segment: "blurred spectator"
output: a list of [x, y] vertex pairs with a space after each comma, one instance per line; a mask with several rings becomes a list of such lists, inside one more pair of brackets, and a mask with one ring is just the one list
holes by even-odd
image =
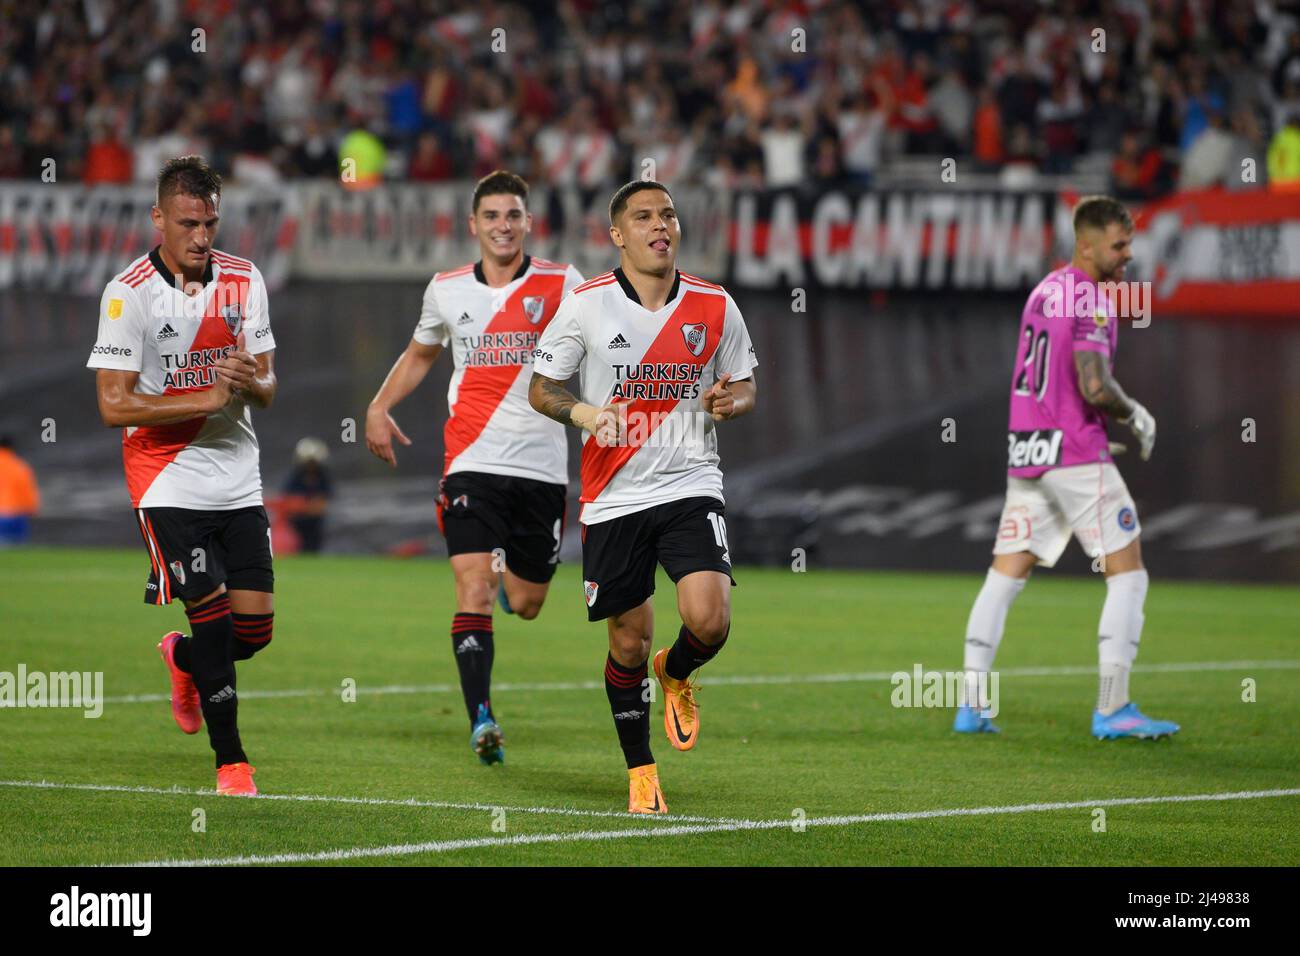
[[1300, 114], [1292, 114], [1284, 126], [1278, 130], [1268, 148], [1267, 159], [1268, 178], [1271, 189], [1282, 192], [1300, 192]]
[[0, 125], [0, 179], [15, 179], [22, 178], [25, 174], [22, 151], [18, 146], [12, 126], [8, 124]]
[[1087, 144], [1090, 152], [1114, 153], [1120, 147], [1123, 136], [1134, 122], [1113, 83], [1106, 82], [1099, 86], [1087, 117]]
[[837, 130], [842, 149], [842, 165], [847, 174], [862, 188], [870, 187], [873, 176], [880, 165], [883, 137], [892, 103], [889, 99], [889, 86], [882, 81], [877, 84], [879, 91], [873, 106], [866, 95], [858, 95], [840, 111], [837, 120]]
[[1001, 112], [993, 89], [989, 85], [980, 88], [973, 130], [973, 151], [977, 166], [987, 171], [997, 167], [1003, 161], [1004, 155]]
[[326, 515], [333, 492], [331, 479], [327, 468], [328, 450], [324, 442], [314, 438], [303, 438], [296, 444], [293, 468], [285, 485], [284, 511], [299, 540], [300, 550], [305, 553], [319, 553], [323, 548]]
[[[1236, 190], [1260, 188], [1267, 182], [1266, 161], [1266, 144], [1257, 118], [1253, 110], [1243, 109], [1233, 115], [1231, 124], [1232, 146], [1227, 161], [1225, 184], [1227, 188]], [[1247, 159], [1253, 167], [1254, 175], [1248, 180], [1244, 174]]]
[[106, 126], [100, 126], [96, 130], [86, 155], [82, 178], [85, 185], [110, 184], [122, 184], [130, 182], [133, 174], [131, 153], [118, 139], [115, 133]]
[[946, 153], [961, 151], [965, 143], [969, 142], [974, 110], [973, 98], [959, 71], [955, 69], [947, 69], [929, 94], [930, 104], [942, 136], [942, 150]]
[[329, 138], [324, 126], [319, 120], [312, 118], [307, 121], [301, 136], [290, 154], [286, 174], [295, 170], [308, 177], [336, 177], [338, 173], [337, 151]]
[[1179, 188], [1185, 190], [1204, 188], [1222, 184], [1229, 173], [1228, 164], [1236, 148], [1233, 138], [1226, 129], [1222, 113], [1216, 110], [1208, 113], [1206, 119], [1207, 125], [1188, 149], [1182, 161]]
[[345, 136], [340, 147], [339, 156], [339, 167], [343, 176], [342, 183], [349, 188], [359, 190], [372, 188], [382, 181], [387, 159], [384, 145], [378, 137], [364, 129], [356, 129]]
[[770, 187], [779, 188], [797, 185], [804, 180], [804, 156], [806, 145], [805, 137], [794, 116], [783, 113], [773, 124], [762, 131], [760, 138], [763, 156], [764, 182]]
[[[450, 158], [440, 147], [437, 136], [430, 131], [421, 135], [418, 141], [416, 151], [410, 162], [407, 172], [408, 179], [419, 182], [429, 182], [452, 179], [453, 169]], [[517, 171], [517, 165], [509, 165], [513, 171]]]
[[1111, 166], [1112, 185], [1111, 190], [1118, 199], [1143, 201], [1152, 198], [1162, 192], [1160, 178], [1163, 164], [1158, 150], [1144, 141], [1143, 134], [1130, 130], [1123, 134], [1118, 152]]
[[12, 438], [0, 435], [0, 548], [24, 543], [30, 535], [30, 519], [37, 513], [39, 506], [39, 493], [35, 476], [30, 466], [14, 452]]
[[913, 56], [899, 91], [897, 108], [902, 127], [906, 132], [906, 147], [908, 151], [919, 153], [933, 153], [942, 149], [941, 139], [938, 135], [938, 122], [930, 99], [931, 61], [925, 53], [917, 52]]
[[1210, 124], [1210, 118], [1212, 114], [1222, 115], [1225, 106], [1222, 96], [1216, 91], [1208, 90], [1203, 69], [1198, 67], [1193, 70], [1189, 78], [1187, 90], [1187, 97], [1183, 104], [1183, 120], [1179, 143], [1180, 148], [1185, 154]]
[[1080, 150], [1079, 143], [1078, 125], [1082, 112], [1082, 102], [1077, 89], [1063, 80], [1058, 80], [1048, 98], [1040, 101], [1037, 108], [1037, 118], [1046, 153], [1045, 167], [1047, 171], [1057, 173], [1068, 172]]
[[133, 177], [137, 182], [146, 182], [151, 184], [155, 181], [164, 162], [174, 157], [188, 155], [208, 155], [209, 149], [206, 139], [199, 134], [199, 111], [196, 105], [188, 109], [174, 129], [165, 130], [160, 111], [155, 109], [146, 113], [140, 135], [134, 140]]
[[814, 144], [811, 163], [812, 171], [812, 181], [824, 189], [839, 187], [843, 185], [845, 180], [843, 168], [841, 164], [839, 143], [833, 135], [827, 134], [818, 138]]

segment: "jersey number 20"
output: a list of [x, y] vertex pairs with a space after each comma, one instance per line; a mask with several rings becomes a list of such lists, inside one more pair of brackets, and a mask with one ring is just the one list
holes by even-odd
[[1045, 329], [1036, 334], [1033, 325], [1027, 325], [1024, 331], [1026, 352], [1022, 368], [1016, 380], [1014, 391], [1015, 395], [1027, 395], [1033, 393], [1036, 400], [1041, 401], [1046, 391], [1048, 380], [1050, 341], [1049, 332]]

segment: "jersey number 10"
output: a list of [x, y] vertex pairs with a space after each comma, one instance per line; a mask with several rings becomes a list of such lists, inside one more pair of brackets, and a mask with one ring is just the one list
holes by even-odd
[[1016, 380], [1013, 394], [1026, 396], [1032, 393], [1037, 401], [1041, 401], [1046, 391], [1048, 382], [1050, 339], [1048, 331], [1044, 329], [1036, 334], [1033, 325], [1027, 325], [1024, 331], [1026, 352], [1023, 362], [1023, 366]]

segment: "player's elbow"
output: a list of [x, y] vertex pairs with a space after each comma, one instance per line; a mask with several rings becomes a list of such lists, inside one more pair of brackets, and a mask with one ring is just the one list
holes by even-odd
[[110, 428], [122, 427], [125, 423], [123, 420], [123, 414], [113, 402], [100, 398], [98, 404], [101, 421], [104, 426]]
[[1104, 382], [1098, 379], [1081, 380], [1078, 384], [1079, 391], [1084, 401], [1090, 406], [1096, 407], [1105, 401], [1107, 390]]
[[544, 380], [542, 376], [534, 372], [531, 377], [528, 392], [528, 398], [530, 406], [536, 411], [545, 415], [544, 388], [542, 384]]

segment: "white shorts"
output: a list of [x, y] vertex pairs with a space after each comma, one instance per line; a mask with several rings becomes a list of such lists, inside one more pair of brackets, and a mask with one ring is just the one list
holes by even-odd
[[1053, 468], [1037, 478], [1027, 479], [1009, 476], [1006, 499], [993, 551], [995, 555], [1030, 551], [1044, 567], [1052, 567], [1064, 552], [1072, 532], [1090, 558], [1122, 550], [1139, 537], [1140, 528], [1134, 503], [1117, 468], [1110, 462]]

